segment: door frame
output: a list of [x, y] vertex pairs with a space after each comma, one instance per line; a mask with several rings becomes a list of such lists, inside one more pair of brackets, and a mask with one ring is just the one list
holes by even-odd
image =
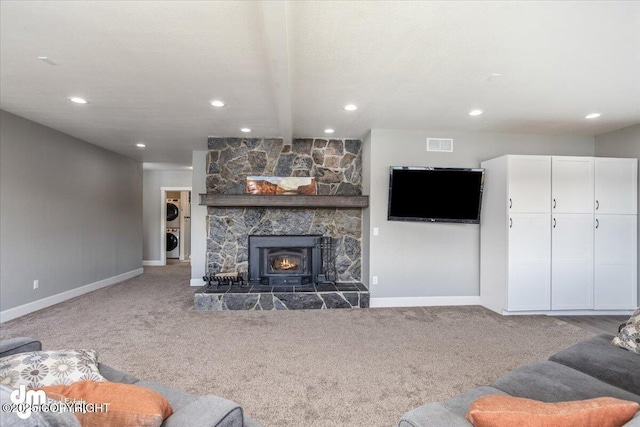
[[167, 192], [180, 191], [187, 191], [192, 192], [192, 187], [160, 187], [161, 197], [160, 216], [161, 214], [160, 223], [160, 265], [165, 267], [166, 263], [166, 206]]

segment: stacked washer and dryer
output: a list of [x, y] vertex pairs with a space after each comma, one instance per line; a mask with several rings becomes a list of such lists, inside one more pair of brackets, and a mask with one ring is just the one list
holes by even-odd
[[180, 256], [180, 199], [167, 199], [166, 210], [166, 259], [178, 259]]

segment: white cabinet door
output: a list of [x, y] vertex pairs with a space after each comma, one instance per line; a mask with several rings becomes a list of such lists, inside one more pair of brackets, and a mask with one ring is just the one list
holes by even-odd
[[553, 214], [552, 218], [551, 293], [551, 309], [556, 310], [593, 309], [594, 241], [594, 214]]
[[596, 214], [637, 214], [637, 187], [638, 183], [637, 168], [638, 159], [608, 158], [595, 158], [595, 202]]
[[550, 214], [513, 214], [509, 216], [508, 249], [508, 284], [507, 309], [511, 311], [550, 310], [550, 265], [551, 245]]
[[596, 309], [636, 309], [637, 293], [637, 215], [596, 215], [595, 246], [595, 300], [594, 305]]
[[514, 213], [546, 213], [550, 212], [551, 177], [551, 156], [508, 156], [508, 204], [509, 212]]
[[552, 213], [593, 213], [594, 207], [594, 157], [589, 157], [552, 156]]

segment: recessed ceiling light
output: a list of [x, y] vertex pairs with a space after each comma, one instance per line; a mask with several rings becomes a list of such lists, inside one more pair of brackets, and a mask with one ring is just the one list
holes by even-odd
[[324, 130], [324, 133], [330, 134], [334, 133], [334, 129], [328, 128]]
[[213, 100], [209, 103], [213, 106], [216, 107], [224, 107], [225, 103], [223, 101], [219, 100]]
[[584, 117], [587, 119], [592, 119], [600, 117], [602, 115], [599, 113], [591, 113]]
[[251, 132], [251, 129], [249, 128], [241, 128], [240, 130], [242, 131], [240, 132], [247, 133]]
[[69, 97], [68, 99], [72, 102], [79, 104], [86, 104], [89, 102], [83, 98], [77, 97]]
[[352, 111], [357, 110], [358, 107], [356, 105], [352, 104], [348, 104], [344, 106], [344, 109], [348, 111]]
[[146, 146], [146, 144], [142, 143], [138, 143], [137, 142], [136, 147], [141, 148], [145, 148]]
[[471, 116], [477, 116], [483, 114], [483, 111], [478, 109], [477, 109], [470, 111], [468, 114]]

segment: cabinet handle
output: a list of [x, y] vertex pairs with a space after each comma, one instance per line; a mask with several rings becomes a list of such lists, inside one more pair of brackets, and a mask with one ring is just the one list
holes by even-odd
[[509, 202], [509, 208], [512, 208], [512, 200], [510, 197]]
[[553, 228], [556, 228], [556, 218], [553, 218]]
[[599, 208], [599, 202], [600, 201], [596, 200], [596, 210], [600, 209]]
[[599, 219], [596, 219], [595, 221], [596, 223], [596, 227], [594, 228], [598, 229], [599, 227]]
[[511, 217], [509, 220], [509, 228], [512, 228], [513, 224], [513, 221]]
[[556, 203], [557, 205], [556, 200], [554, 197], [553, 202], [553, 209], [557, 208], [556, 207]]

